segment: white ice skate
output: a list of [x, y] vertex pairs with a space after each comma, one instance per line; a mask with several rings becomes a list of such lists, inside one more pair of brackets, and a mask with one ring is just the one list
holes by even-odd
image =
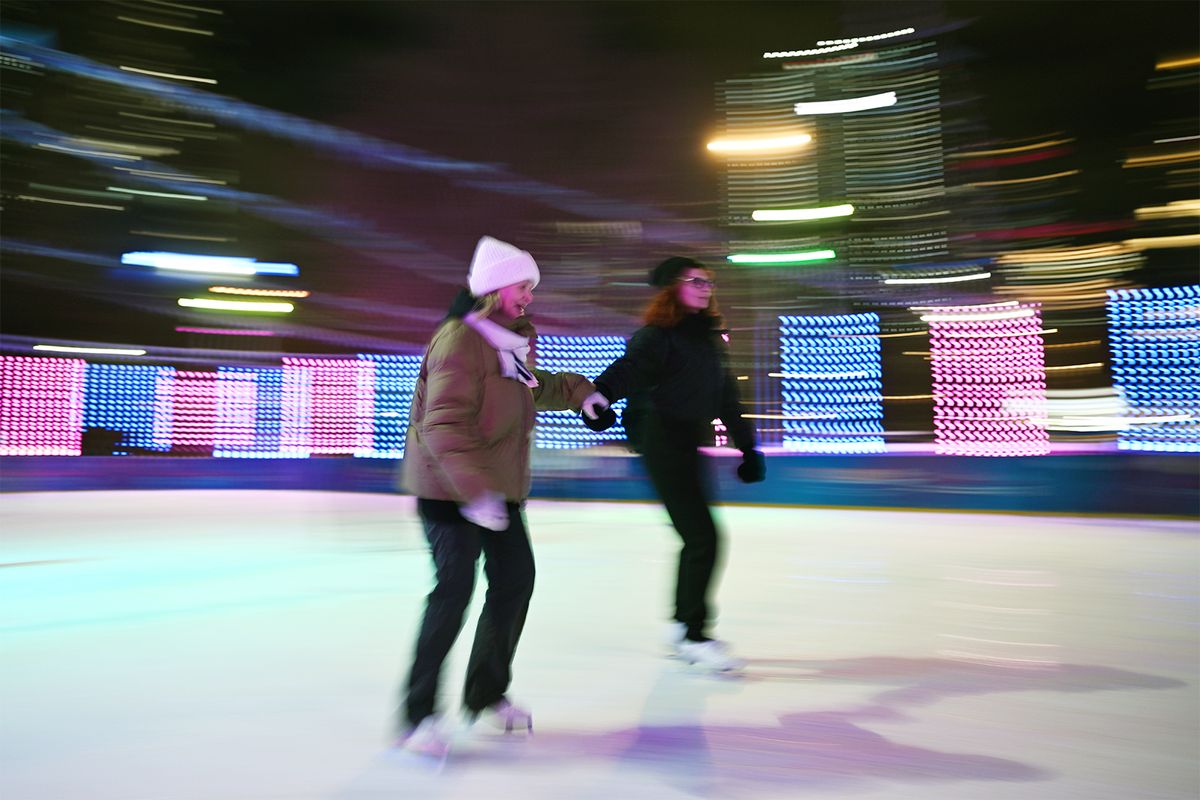
[[504, 730], [505, 734], [521, 731], [532, 734], [533, 730], [531, 712], [524, 708], [514, 705], [506, 698], [502, 698], [495, 703], [478, 712], [467, 712], [466, 717], [468, 724], [472, 724], [480, 719], [485, 719], [491, 724]]
[[667, 654], [669, 658], [677, 658], [681, 656], [680, 647], [686, 640], [687, 627], [685, 623], [677, 621], [671, 621], [668, 625], [663, 638], [664, 643], [667, 649]]
[[679, 647], [679, 656], [690, 664], [697, 665], [714, 672], [723, 673], [735, 672], [745, 666], [745, 662], [730, 653], [726, 644], [718, 640], [711, 640], [700, 642], [685, 640]]
[[449, 754], [452, 742], [452, 737], [443, 720], [439, 715], [431, 715], [424, 718], [416, 727], [400, 738], [397, 742], [398, 747], [409, 753], [433, 759], [437, 761], [444, 761]]

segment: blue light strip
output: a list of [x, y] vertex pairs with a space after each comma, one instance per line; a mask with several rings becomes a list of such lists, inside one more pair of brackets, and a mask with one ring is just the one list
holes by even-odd
[[780, 369], [783, 444], [786, 450], [820, 453], [884, 453], [880, 332], [879, 319], [875, 313], [837, 316], [779, 316]]
[[304, 457], [281, 451], [283, 391], [283, 369], [276, 367], [219, 367], [218, 425], [220, 429], [216, 434], [213, 455], [217, 457], [242, 458], [277, 458]]
[[[554, 336], [541, 336], [536, 341], [536, 363], [538, 367], [549, 372], [569, 371], [594, 379], [614, 360], [624, 354], [626, 342], [622, 337], [612, 336], [584, 337]], [[535, 446], [542, 449], [572, 449], [625, 439], [624, 429], [619, 422], [604, 432], [593, 432], [585, 426], [577, 413], [569, 411], [539, 412], [535, 429]], [[620, 401], [613, 408], [620, 414], [626, 402]]]
[[1191, 417], [1160, 423], [1132, 424], [1118, 434], [1118, 447], [1122, 449], [1170, 452], [1200, 452], [1200, 285], [1156, 289], [1108, 290], [1109, 341], [1114, 384], [1123, 394], [1134, 420], [1158, 417]]
[[142, 451], [165, 452], [171, 449], [170, 409], [159, 409], [156, 398], [159, 376], [170, 376], [175, 368], [145, 365], [87, 363], [85, 368], [84, 387], [84, 417], [85, 443], [90, 430], [100, 429], [120, 433], [119, 438], [112, 442], [111, 455], [131, 455]]
[[375, 394], [372, 450], [354, 453], [356, 457], [382, 458], [403, 458], [405, 449], [405, 439], [411, 411], [411, 402], [421, 363], [421, 357], [416, 355], [390, 355], [358, 354], [358, 358], [372, 362], [375, 367]]

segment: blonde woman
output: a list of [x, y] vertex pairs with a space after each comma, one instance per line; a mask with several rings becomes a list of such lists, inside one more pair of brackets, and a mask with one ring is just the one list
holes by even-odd
[[477, 561], [482, 553], [488, 586], [467, 668], [462, 705], [469, 721], [487, 714], [507, 730], [532, 730], [532, 715], [508, 700], [511, 667], [533, 590], [535, 566], [523, 512], [531, 481], [529, 461], [532, 431], [536, 410], [580, 409], [596, 389], [585, 377], [570, 373], [551, 374], [535, 368], [528, 357], [535, 332], [526, 314], [541, 275], [530, 253], [486, 235], [477, 244], [468, 275], [469, 294], [464, 290], [434, 334], [421, 365], [412, 403], [402, 475], [404, 487], [415, 496], [436, 572], [436, 585], [428, 596], [400, 711], [403, 748], [423, 754], [445, 756], [451, 733], [436, 708], [442, 664], [461, 629], [474, 588]]

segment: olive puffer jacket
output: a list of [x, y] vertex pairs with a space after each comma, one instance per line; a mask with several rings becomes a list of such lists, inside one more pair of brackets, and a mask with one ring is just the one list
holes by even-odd
[[[530, 460], [531, 436], [536, 410], [579, 410], [583, 400], [596, 389], [585, 377], [571, 373], [550, 373], [532, 368], [540, 386], [532, 387], [502, 375], [496, 350], [476, 331], [458, 318], [446, 320], [434, 334], [422, 363], [412, 402], [401, 477], [403, 489], [420, 498], [467, 503], [487, 491], [497, 492], [513, 503], [526, 499], [531, 485]], [[525, 336], [535, 336], [532, 326], [523, 318], [514, 331]]]

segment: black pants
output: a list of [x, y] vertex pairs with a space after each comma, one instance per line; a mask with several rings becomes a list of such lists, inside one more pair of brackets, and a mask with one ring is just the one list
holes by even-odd
[[467, 668], [462, 704], [469, 710], [477, 712], [503, 698], [511, 681], [511, 665], [523, 627], [533, 589], [535, 570], [533, 555], [522, 512], [518, 505], [509, 503], [509, 528], [502, 532], [489, 531], [462, 519], [453, 508], [442, 507], [442, 513], [431, 514], [421, 507], [421, 516], [436, 572], [436, 585], [426, 598], [426, 606], [405, 691], [404, 713], [407, 723], [414, 726], [435, 711], [442, 666], [463, 625], [465, 613], [473, 593], [479, 556], [482, 551], [488, 585]]
[[695, 640], [706, 639], [713, 612], [710, 597], [721, 553], [721, 540], [709, 508], [711, 492], [704, 462], [698, 448], [710, 427], [706, 421], [677, 421], [650, 414], [646, 421], [642, 449], [643, 463], [675, 529], [683, 541], [678, 563], [675, 596], [675, 619], [687, 625], [687, 638]]

